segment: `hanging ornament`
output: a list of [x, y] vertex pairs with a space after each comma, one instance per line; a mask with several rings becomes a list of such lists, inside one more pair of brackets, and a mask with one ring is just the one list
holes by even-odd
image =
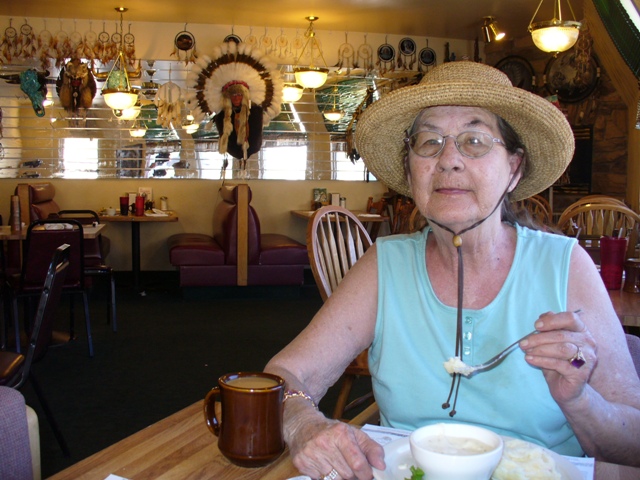
[[12, 59], [17, 56], [17, 33], [16, 29], [12, 25], [12, 18], [9, 21], [10, 26], [6, 28], [0, 44], [0, 63], [11, 63]]
[[429, 42], [427, 38], [426, 43], [426, 47], [420, 50], [418, 57], [419, 66], [418, 69], [421, 72], [427, 72], [429, 69], [429, 67], [436, 65], [436, 53], [433, 49], [429, 47]]
[[365, 76], [372, 72], [374, 68], [373, 57], [373, 48], [367, 42], [367, 36], [365, 33], [364, 38], [364, 43], [358, 47], [358, 59], [356, 63], [359, 65], [361, 64], [364, 71]]
[[185, 64], [194, 63], [197, 58], [196, 43], [194, 35], [190, 32], [186, 30], [187, 25], [186, 23], [183, 30], [177, 34], [174, 40], [174, 49], [170, 56], [177, 56], [179, 60], [184, 60]]
[[378, 55], [378, 60], [376, 64], [381, 75], [383, 75], [387, 72], [393, 72], [395, 69], [395, 48], [387, 42], [387, 38], [385, 36], [385, 43], [379, 46], [377, 51]]
[[397, 63], [398, 68], [404, 70], [411, 70], [415, 64], [416, 60], [416, 44], [414, 40], [408, 37], [402, 38], [399, 43], [398, 48], [399, 53]]
[[27, 19], [25, 19], [25, 23], [20, 27], [20, 31], [18, 37], [17, 43], [18, 45], [17, 49], [21, 58], [26, 59], [30, 59], [36, 56], [37, 49], [35, 35], [33, 32], [33, 28], [29, 25]]
[[358, 66], [355, 60], [355, 50], [352, 45], [348, 41], [348, 34], [349, 33], [345, 32], [345, 42], [339, 47], [338, 52], [338, 62], [336, 66], [340, 72], [344, 68], [346, 68], [346, 75], [349, 75], [352, 67], [355, 68]]

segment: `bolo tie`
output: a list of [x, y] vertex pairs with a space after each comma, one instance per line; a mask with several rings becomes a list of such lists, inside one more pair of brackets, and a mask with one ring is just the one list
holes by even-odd
[[[468, 227], [463, 229], [456, 233], [448, 227], [427, 217], [428, 222], [431, 222], [452, 234], [452, 241], [457, 250], [458, 266], [457, 301], [456, 335], [455, 342], [455, 356], [461, 358], [462, 346], [462, 310], [463, 302], [464, 274], [462, 250], [462, 234], [477, 227], [490, 217], [500, 206], [507, 194], [515, 176], [512, 177], [506, 189], [493, 209], [488, 215]], [[453, 372], [452, 376], [452, 380], [449, 394], [446, 401], [442, 405], [442, 409], [451, 409], [449, 413], [449, 417], [454, 417], [456, 413], [456, 406], [462, 374]], [[453, 395], [453, 406], [450, 402]]]

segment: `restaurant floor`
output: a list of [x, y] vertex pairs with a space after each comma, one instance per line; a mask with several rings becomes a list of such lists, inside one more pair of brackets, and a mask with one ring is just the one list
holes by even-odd
[[[131, 434], [203, 398], [221, 374], [241, 370], [261, 370], [267, 361], [306, 326], [322, 303], [312, 278], [301, 287], [199, 289], [182, 292], [177, 288], [177, 279], [171, 271], [142, 278], [147, 282], [147, 296], [136, 296], [127, 286], [129, 280], [124, 274], [117, 277], [118, 331], [114, 333], [106, 322], [106, 294], [102, 285], [94, 285], [90, 297], [95, 357], [88, 358], [81, 304], [76, 301], [77, 339], [51, 347], [44, 359], [33, 368], [70, 448], [71, 458], [64, 457], [29, 382], [22, 390], [28, 404], [37, 411], [40, 422], [42, 471], [45, 478]], [[69, 329], [68, 300], [63, 299], [57, 321], [58, 328], [62, 331]], [[338, 387], [332, 387], [319, 406], [330, 413], [335, 401]], [[356, 387], [361, 391], [370, 387], [365, 381]]]

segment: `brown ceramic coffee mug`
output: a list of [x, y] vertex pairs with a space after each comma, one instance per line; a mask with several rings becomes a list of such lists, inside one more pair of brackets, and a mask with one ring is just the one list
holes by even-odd
[[[282, 428], [283, 412], [284, 380], [280, 376], [259, 372], [238, 372], [224, 375], [218, 379], [219, 386], [213, 388], [207, 395], [204, 401], [204, 416], [210, 430], [218, 439], [218, 446], [221, 453], [234, 464], [243, 467], [258, 467], [266, 465], [278, 458], [282, 453], [285, 447]], [[221, 404], [221, 419], [216, 418], [215, 405], [218, 400]]]

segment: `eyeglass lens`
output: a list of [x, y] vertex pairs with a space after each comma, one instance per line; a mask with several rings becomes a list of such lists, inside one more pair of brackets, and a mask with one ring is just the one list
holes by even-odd
[[460, 133], [456, 138], [452, 135], [444, 136], [437, 132], [433, 131], [421, 131], [415, 133], [408, 138], [408, 144], [412, 151], [419, 156], [424, 157], [433, 157], [439, 154], [443, 149], [445, 145], [445, 140], [448, 136], [454, 138], [454, 142], [458, 150], [462, 155], [473, 158], [477, 158], [485, 155], [492, 149], [494, 142], [501, 143], [500, 139], [495, 139], [488, 133], [477, 131], [467, 131]]

